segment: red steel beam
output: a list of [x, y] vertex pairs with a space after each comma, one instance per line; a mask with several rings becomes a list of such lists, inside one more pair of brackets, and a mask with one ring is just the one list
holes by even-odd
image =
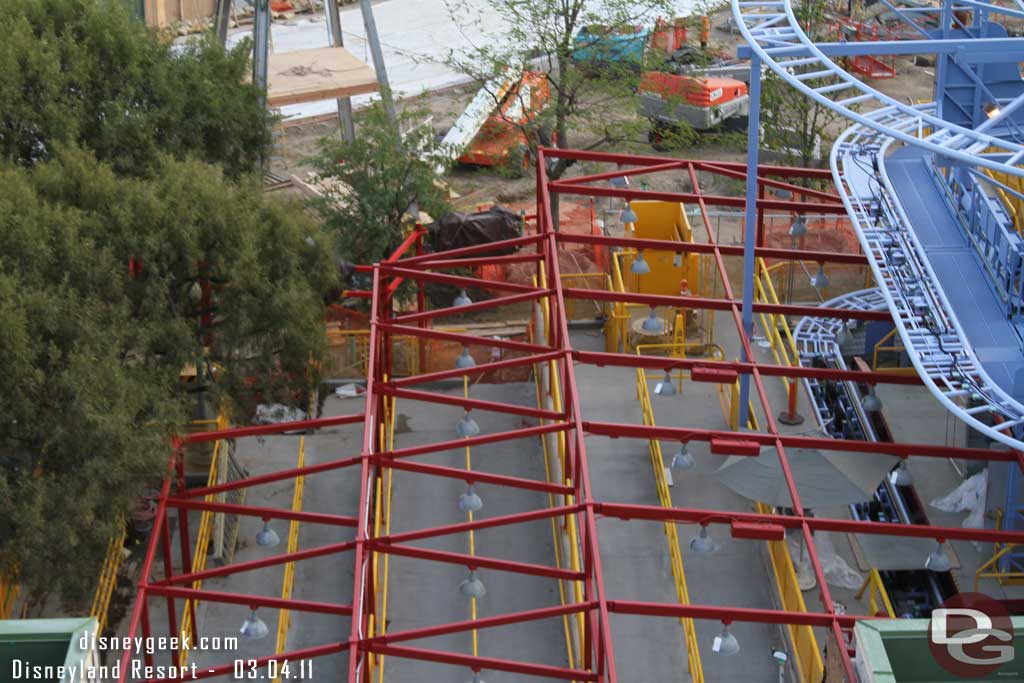
[[[738, 373], [750, 373], [755, 369], [755, 364], [739, 361], [718, 361], [701, 359], [586, 351], [574, 351], [572, 355], [575, 361], [597, 366], [637, 367], [651, 369], [687, 369], [695, 372], [702, 369], [721, 372], [724, 378], [728, 370]], [[851, 381], [874, 384], [918, 385], [922, 383], [919, 376], [882, 371], [865, 371], [797, 366], [767, 365], [757, 363], [756, 369], [766, 376], [809, 378], [840, 381]]]
[[[163, 526], [167, 523], [167, 500], [169, 496], [171, 480], [171, 467], [169, 463], [167, 474], [164, 479], [161, 489], [154, 524], [149, 537], [148, 545], [138, 579], [136, 600], [134, 605], [127, 632], [130, 636], [134, 636], [142, 625], [144, 636], [148, 634], [148, 595], [151, 577], [157, 549]], [[129, 671], [132, 654], [131, 648], [126, 648], [122, 655], [120, 662], [120, 682], [124, 682]], [[180, 452], [176, 452], [171, 458], [180, 457]], [[150, 656], [146, 661], [151, 664], [152, 660]], [[146, 612], [146, 619], [142, 618]]]
[[407, 335], [415, 337], [424, 337], [457, 342], [467, 345], [484, 345], [511, 350], [537, 354], [549, 352], [551, 348], [530, 343], [503, 339], [491, 338], [427, 328], [412, 327], [390, 323], [379, 325], [383, 330], [393, 334]]
[[[759, 175], [758, 180], [760, 185], [776, 189], [784, 189], [795, 195], [799, 194], [808, 197], [813, 197], [827, 201], [841, 202], [840, 198], [835, 194], [821, 191], [763, 177]], [[721, 165], [705, 162], [702, 166], [703, 170], [734, 179], [746, 180], [746, 170], [731, 169]]]
[[561, 420], [564, 415], [555, 411], [526, 406], [473, 398], [409, 389], [383, 384], [378, 388], [381, 394], [402, 399], [460, 407], [466, 410], [478, 410], [550, 420]]
[[[598, 605], [588, 621], [593, 646], [588, 642], [587, 647], [595, 650], [597, 661], [597, 675], [599, 679], [606, 675], [608, 683], [617, 683], [617, 674], [601, 557], [598, 542], [596, 519], [593, 508], [593, 497], [585, 446], [582, 415], [574, 366], [568, 359], [563, 365], [563, 390], [567, 416], [575, 428], [573, 433], [575, 461], [573, 469], [577, 474], [573, 481], [577, 491], [575, 499], [583, 504], [580, 516], [581, 537], [583, 544], [584, 565], [590, 575], [584, 585], [584, 597], [589, 600], [592, 594]], [[555, 297], [550, 311], [552, 335], [568, 353], [572, 352], [558, 256], [558, 244], [553, 221], [544, 154], [542, 149], [537, 156], [540, 227], [547, 239], [543, 244], [548, 281], [555, 288]]]
[[[691, 508], [667, 508], [660, 506], [611, 503], [594, 503], [595, 510], [604, 515], [625, 520], [638, 519], [663, 522], [670, 521], [700, 524], [721, 524], [728, 525], [735, 521], [751, 523], [772, 524], [798, 529], [805, 525], [814, 531], [831, 531], [845, 533], [863, 533], [875, 535], [936, 539], [941, 540], [972, 540], [986, 542], [1018, 544], [1024, 542], [1024, 531], [1005, 531], [990, 529], [969, 529], [961, 527], [945, 527], [896, 523], [859, 521], [850, 519], [836, 519], [795, 515], [767, 514]], [[922, 556], [922, 569], [925, 560]]]
[[454, 306], [413, 313], [402, 315], [392, 319], [392, 323], [404, 324], [454, 315], [463, 315], [472, 312], [539, 299], [551, 294], [551, 289], [539, 289], [524, 293], [480, 301], [462, 306]]
[[[449, 285], [456, 287], [515, 292], [535, 292], [538, 288], [527, 285], [504, 281], [488, 280], [477, 278], [396, 266], [381, 266], [384, 273], [390, 276], [398, 276], [417, 281], [426, 281]], [[424, 263], [421, 267], [427, 267]]]
[[564, 616], [593, 609], [595, 602], [570, 603], [561, 605], [474, 619], [464, 621], [397, 632], [390, 632], [367, 639], [366, 643], [374, 643], [390, 644], [464, 632]]
[[194, 572], [174, 575], [170, 580], [153, 582], [157, 585], [169, 585], [188, 584], [198, 581], [231, 575], [237, 573], [308, 559], [347, 552], [354, 549], [355, 545], [354, 541], [348, 541], [269, 556]]
[[538, 235], [529, 235], [515, 238], [444, 251], [440, 253], [434, 252], [401, 259], [396, 262], [406, 267], [416, 264], [421, 264], [441, 258], [449, 259], [458, 257], [473, 256], [511, 248], [516, 249], [537, 244], [542, 241], [542, 237]]
[[170, 497], [168, 504], [180, 509], [193, 510], [202, 510], [256, 517], [267, 520], [271, 519], [288, 520], [318, 524], [348, 527], [354, 527], [358, 521], [355, 517], [277, 508], [235, 504], [176, 497]]
[[353, 610], [351, 605], [341, 605], [323, 602], [251, 595], [199, 589], [184, 588], [166, 585], [154, 585], [149, 588], [152, 595], [230, 604], [243, 605], [254, 609], [258, 607], [267, 607], [277, 609], [285, 609], [306, 612], [342, 615], [351, 615]]
[[533, 479], [490, 473], [479, 470], [468, 470], [460, 468], [402, 460], [390, 459], [382, 456], [381, 465], [403, 471], [464, 481], [468, 483], [481, 483], [525, 490], [530, 490], [559, 495], [573, 494], [573, 487]]
[[[544, 156], [552, 158], [614, 163], [630, 166], [651, 165], [665, 163], [665, 157], [650, 155], [639, 155], [575, 149], [565, 149], [553, 147], [543, 147]], [[758, 164], [758, 172], [763, 174], [785, 177], [812, 178], [831, 180], [832, 176], [828, 169], [817, 169], [802, 167], [779, 166], [766, 164]], [[746, 170], [746, 164], [741, 162], [709, 161], [694, 159], [681, 159], [682, 163], [704, 171], [707, 165], [719, 166], [736, 170]]]
[[316, 464], [300, 468], [293, 468], [265, 474], [252, 476], [222, 484], [188, 489], [179, 495], [189, 498], [198, 498], [217, 493], [266, 484], [293, 478], [304, 475], [310, 475], [332, 470], [345, 468], [359, 463], [361, 458], [351, 457]]
[[[733, 300], [691, 296], [648, 294], [591, 289], [565, 288], [562, 296], [572, 299], [630, 303], [653, 306], [680, 307], [693, 309], [730, 310], [739, 303]], [[889, 310], [875, 310], [845, 309], [789, 304], [775, 304], [764, 302], [753, 302], [753, 312], [808, 317], [854, 319], [890, 322], [892, 318]]]
[[[745, 198], [729, 196], [692, 193], [650, 191], [588, 185], [575, 183], [573, 178], [569, 180], [549, 183], [551, 191], [560, 194], [606, 197], [616, 197], [626, 200], [649, 200], [684, 203], [692, 203], [702, 198], [708, 205], [741, 208], [745, 206]], [[794, 202], [790, 200], [765, 199], [756, 202], [759, 208], [787, 211], [801, 210], [808, 213], [833, 215], [846, 213], [845, 207], [840, 203], [828, 203]]]
[[[662, 252], [710, 254], [719, 254], [732, 257], [741, 257], [743, 253], [743, 246], [721, 245], [711, 242], [679, 242], [645, 238], [609, 236], [578, 233], [559, 233], [558, 239], [559, 243], [585, 244], [612, 247], [619, 247]], [[838, 252], [827, 252], [768, 247], [754, 249], [757, 257], [785, 260], [797, 260], [866, 265], [868, 259], [862, 254]]]
[[571, 179], [573, 183], [580, 184], [609, 180], [613, 178], [626, 177], [656, 173], [662, 171], [673, 170], [685, 167], [687, 162], [679, 160], [673, 160], [658, 164], [654, 164], [641, 166], [636, 166], [626, 169], [619, 168], [615, 170], [580, 176], [576, 176]]
[[812, 612], [797, 612], [780, 610], [742, 607], [724, 607], [688, 604], [687, 605], [632, 601], [616, 600], [609, 602], [609, 608], [613, 613], [657, 617], [688, 618], [714, 620], [730, 623], [735, 621], [784, 625], [789, 624], [828, 627], [837, 622], [844, 628], [852, 628], [857, 621], [874, 619], [874, 616], [836, 615]]
[[428, 561], [457, 565], [473, 569], [484, 569], [570, 581], [582, 580], [583, 573], [539, 564], [500, 559], [487, 556], [428, 549], [390, 543], [382, 540], [372, 539], [367, 542], [367, 548], [381, 553]]
[[558, 350], [545, 353], [506, 359], [489, 363], [481, 363], [469, 368], [456, 368], [393, 379], [388, 383], [392, 386], [407, 386], [466, 376], [476, 376], [492, 372], [529, 365], [543, 363], [563, 357], [564, 351]]
[[529, 511], [456, 523], [424, 529], [395, 533], [385, 536], [378, 537], [379, 542], [396, 543], [404, 543], [447, 535], [464, 533], [541, 520], [572, 514], [579, 512], [582, 506], [576, 505], [568, 505]]
[[352, 617], [348, 641], [353, 649], [348, 662], [347, 683], [360, 683], [358, 677], [365, 660], [357, 646], [365, 627], [367, 610], [372, 608], [372, 598], [368, 599], [367, 580], [371, 562], [366, 547], [372, 505], [371, 496], [375, 486], [371, 487], [371, 460], [374, 453], [379, 450], [377, 442], [383, 404], [378, 395], [378, 383], [385, 374], [391, 374], [386, 359], [384, 368], [379, 367], [379, 350], [387, 341], [387, 336], [381, 341], [381, 317], [387, 318], [379, 295], [381, 286], [381, 267], [376, 265], [373, 274], [373, 296], [370, 309], [370, 337], [368, 347], [367, 372], [367, 383], [364, 408], [365, 419], [360, 460], [360, 486], [358, 520], [355, 541], [352, 604], [356, 610]]
[[199, 443], [227, 439], [233, 439], [252, 436], [261, 436], [277, 434], [290, 431], [309, 430], [340, 425], [362, 423], [365, 417], [361, 414], [318, 418], [265, 425], [260, 425], [190, 433], [180, 437], [184, 443]]
[[745, 431], [740, 434], [734, 431], [683, 427], [674, 427], [585, 421], [582, 428], [590, 434], [612, 437], [682, 441], [710, 441], [714, 438], [733, 439], [740, 437], [745, 440], [755, 441], [765, 446], [773, 446], [778, 442], [786, 446], [832, 451], [863, 453], [879, 453], [902, 457], [912, 456], [939, 458], [958, 458], [979, 461], [993, 461], [1016, 462], [1016, 456], [1011, 452], [977, 448], [953, 447], [919, 443], [887, 442], [873, 442], [832, 438]]
[[[490, 256], [472, 257], [463, 259], [455, 258], [436, 258], [417, 263], [418, 269], [471, 268], [483, 265], [496, 265], [535, 262], [541, 260], [542, 255], [535, 252], [523, 252], [511, 254]], [[448, 252], [438, 252], [436, 256], [446, 256]]]
[[367, 642], [362, 643], [360, 647], [376, 654], [416, 660], [427, 661], [465, 667], [475, 671], [482, 670], [501, 671], [550, 679], [552, 678], [570, 681], [598, 681], [597, 675], [582, 670], [487, 657], [477, 657], [458, 653]]
[[550, 433], [565, 431], [572, 428], [569, 424], [563, 422], [546, 424], [506, 431], [478, 435], [473, 437], [461, 438], [455, 438], [451, 440], [381, 451], [380, 456], [388, 458], [404, 458], [429, 453], [453, 450], [530, 437]]

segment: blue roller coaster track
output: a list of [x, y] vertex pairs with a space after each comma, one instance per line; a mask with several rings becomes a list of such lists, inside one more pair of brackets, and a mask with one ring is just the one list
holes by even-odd
[[[1024, 102], [1024, 86], [1015, 62], [1024, 56], [1024, 39], [1010, 39], [992, 15], [1024, 16], [1024, 12], [973, 2], [946, 3], [941, 12], [948, 28], [927, 29], [913, 23], [928, 39], [860, 44], [815, 44], [799, 24], [791, 0], [733, 1], [733, 12], [755, 61], [763, 64], [794, 88], [852, 121], [832, 149], [831, 162], [836, 184], [912, 362], [935, 397], [950, 411], [978, 431], [1013, 448], [1024, 449], [1024, 298], [1024, 245], [1009, 214], [995, 196], [995, 189], [1018, 194], [1000, 178], [1024, 177], [1024, 147], [1020, 144], [1016, 116]], [[829, 56], [884, 53], [937, 52], [936, 103], [916, 106], [900, 102], [850, 75]], [[971, 9], [972, 23], [963, 26], [955, 20]], [[907, 10], [892, 9], [906, 17]]]
[[[798, 19], [802, 6], [791, 0], [732, 0], [732, 12], [746, 44], [739, 53], [751, 59], [751, 122], [759, 121], [762, 66], [817, 103], [845, 117], [850, 125], [833, 144], [830, 161], [835, 183], [874, 275], [878, 289], [854, 294], [849, 303], [872, 306], [882, 301], [889, 308], [907, 355], [930, 392], [951, 413], [987, 438], [1024, 452], [1024, 267], [1023, 210], [1016, 216], [1008, 204], [1024, 201], [1024, 86], [1019, 65], [1024, 61], [1024, 38], [1010, 38], [1001, 18], [1024, 19], [1024, 0], [1006, 8], [975, 0], [943, 0], [942, 7], [898, 7], [884, 0], [880, 4], [906, 24], [913, 40], [829, 43], [812, 40]], [[935, 54], [934, 102], [919, 105], [898, 101], [843, 69], [844, 56]], [[1024, 521], [1017, 502], [1022, 484], [1011, 482], [1006, 498], [1007, 526], [1016, 527]], [[760, 126], [751, 124], [748, 134], [748, 177], [756, 172]], [[747, 186], [747, 225], [755, 224], [756, 186]], [[808, 330], [807, 344], [819, 344], [836, 330]], [[744, 290], [744, 323], [749, 319], [748, 290]], [[753, 251], [753, 230], [747, 230], [747, 248]], [[746, 389], [741, 383], [741, 406], [746, 406]]]

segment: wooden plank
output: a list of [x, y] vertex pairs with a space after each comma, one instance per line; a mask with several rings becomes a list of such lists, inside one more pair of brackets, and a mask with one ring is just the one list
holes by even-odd
[[268, 106], [273, 107], [358, 95], [378, 91], [378, 86], [374, 70], [342, 47], [324, 47], [271, 54], [269, 59], [268, 80]]

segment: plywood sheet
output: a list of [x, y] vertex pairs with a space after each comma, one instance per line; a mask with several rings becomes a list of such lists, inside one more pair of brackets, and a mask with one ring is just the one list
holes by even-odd
[[324, 47], [278, 53], [270, 55], [268, 73], [268, 106], [274, 107], [357, 95], [376, 91], [378, 87], [374, 70], [342, 47]]

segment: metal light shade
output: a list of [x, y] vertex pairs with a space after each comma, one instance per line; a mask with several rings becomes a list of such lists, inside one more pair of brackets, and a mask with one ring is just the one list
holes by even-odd
[[477, 435], [480, 433], [480, 429], [475, 420], [473, 420], [467, 411], [464, 416], [456, 425], [456, 432], [459, 437], [469, 437]]
[[909, 470], [907, 466], [906, 460], [902, 460], [896, 470], [893, 480], [893, 484], [900, 486], [909, 486], [913, 485], [914, 481], [913, 475]]
[[457, 359], [455, 365], [457, 369], [465, 369], [473, 367], [477, 364], [472, 356], [471, 356], [467, 347], [463, 347], [462, 353], [460, 355]]
[[830, 281], [825, 272], [823, 264], [819, 264], [819, 268], [815, 275], [811, 278], [810, 283], [812, 286], [818, 289], [822, 289], [828, 287], [830, 283]]
[[467, 597], [477, 599], [481, 598], [486, 594], [486, 590], [482, 582], [478, 577], [476, 571], [470, 571], [469, 576], [460, 583], [459, 589], [462, 594]]
[[789, 234], [791, 237], [798, 238], [806, 236], [808, 229], [806, 223], [799, 217], [790, 225]]
[[659, 396], [676, 396], [677, 390], [672, 380], [670, 372], [666, 369], [664, 379], [655, 386], [654, 393]]
[[616, 188], [620, 189], [628, 187], [629, 182], [627, 176], [619, 176], [608, 179], [609, 185]]
[[468, 296], [465, 289], [462, 289], [453, 301], [453, 306], [457, 307], [464, 306], [471, 304], [472, 300]]
[[929, 554], [925, 562], [925, 568], [935, 572], [942, 572], [949, 571], [951, 567], [951, 561], [944, 551], [941, 541], [937, 541], [937, 546], [935, 550]]
[[699, 532], [698, 536], [690, 540], [690, 548], [695, 554], [702, 555], [706, 555], [711, 554], [714, 550], [714, 542], [710, 538], [706, 526], [702, 525]]
[[853, 340], [849, 330], [848, 324], [844, 321], [841, 326], [840, 329], [835, 336], [835, 343], [841, 347], [848, 345]]
[[263, 547], [272, 547], [277, 546], [280, 540], [278, 535], [269, 525], [269, 521], [264, 521], [264, 525], [261, 531], [256, 534], [255, 540], [257, 545]]
[[676, 470], [683, 471], [691, 469], [695, 467], [695, 461], [693, 457], [689, 452], [687, 444], [684, 442], [677, 453], [673, 457], [671, 463], [671, 469]]
[[634, 223], [638, 221], [638, 216], [632, 208], [631, 203], [627, 201], [625, 209], [622, 212], [620, 217], [622, 224]]
[[482, 680], [481, 675], [479, 672], [475, 672], [474, 671], [472, 679], [467, 683], [484, 683]]
[[459, 496], [458, 503], [459, 509], [464, 512], [477, 512], [481, 510], [483, 506], [482, 500], [478, 494], [473, 489], [472, 485], [469, 485], [464, 493]]
[[881, 412], [883, 406], [881, 401], [876, 394], [873, 386], [869, 389], [869, 393], [862, 398], [862, 407], [865, 412], [872, 413]]
[[266, 636], [269, 632], [267, 625], [258, 616], [256, 610], [253, 610], [250, 615], [244, 621], [240, 630], [241, 635], [249, 639], [260, 639]]
[[650, 311], [649, 316], [642, 322], [642, 328], [644, 331], [657, 333], [663, 331], [664, 327], [664, 321], [657, 317], [655, 309], [653, 307]]
[[642, 250], [637, 254], [637, 258], [631, 263], [630, 272], [637, 275], [643, 275], [651, 272], [651, 270], [643, 255]]
[[713, 650], [716, 654], [724, 656], [731, 656], [736, 654], [741, 650], [737, 639], [729, 632], [728, 625], [724, 624], [721, 633], [715, 638], [715, 646]]

